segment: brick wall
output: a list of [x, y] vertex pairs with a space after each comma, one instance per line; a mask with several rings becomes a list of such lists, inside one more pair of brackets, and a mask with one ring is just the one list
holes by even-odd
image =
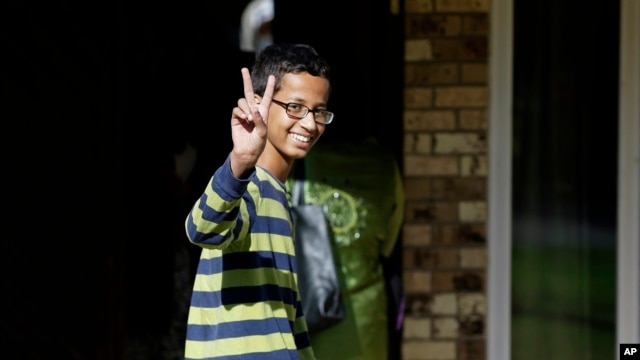
[[405, 0], [404, 133], [404, 174], [407, 200], [406, 217], [403, 233], [403, 252], [404, 282], [407, 298], [402, 350], [404, 360], [481, 360], [485, 358], [486, 285], [487, 251], [486, 247], [487, 107], [488, 96], [487, 75], [489, 16], [489, 0]]

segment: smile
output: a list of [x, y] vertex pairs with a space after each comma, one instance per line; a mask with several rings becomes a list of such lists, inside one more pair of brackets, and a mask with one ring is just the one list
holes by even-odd
[[310, 142], [311, 138], [312, 137], [308, 137], [297, 134], [291, 134], [291, 135], [295, 140], [303, 142]]

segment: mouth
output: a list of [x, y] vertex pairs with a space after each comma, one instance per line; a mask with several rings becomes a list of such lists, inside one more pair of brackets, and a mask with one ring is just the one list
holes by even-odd
[[301, 142], [308, 143], [310, 142], [312, 138], [307, 136], [304, 136], [299, 134], [291, 133], [291, 137], [296, 141]]

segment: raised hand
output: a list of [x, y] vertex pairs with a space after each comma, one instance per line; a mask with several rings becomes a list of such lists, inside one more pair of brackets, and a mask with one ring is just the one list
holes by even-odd
[[241, 68], [244, 88], [244, 97], [238, 100], [238, 106], [233, 109], [231, 121], [233, 148], [231, 155], [231, 169], [236, 177], [243, 178], [256, 164], [265, 147], [267, 138], [267, 129], [268, 115], [275, 84], [275, 77], [271, 75], [268, 80], [264, 95], [261, 99], [257, 100], [253, 88], [250, 74], [248, 68]]

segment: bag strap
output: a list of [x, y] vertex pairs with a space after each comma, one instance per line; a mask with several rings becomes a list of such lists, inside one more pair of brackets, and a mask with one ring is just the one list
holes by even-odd
[[292, 194], [292, 205], [295, 206], [300, 205], [304, 205], [304, 177], [305, 173], [304, 166], [304, 159], [299, 159], [294, 165], [294, 170]]

